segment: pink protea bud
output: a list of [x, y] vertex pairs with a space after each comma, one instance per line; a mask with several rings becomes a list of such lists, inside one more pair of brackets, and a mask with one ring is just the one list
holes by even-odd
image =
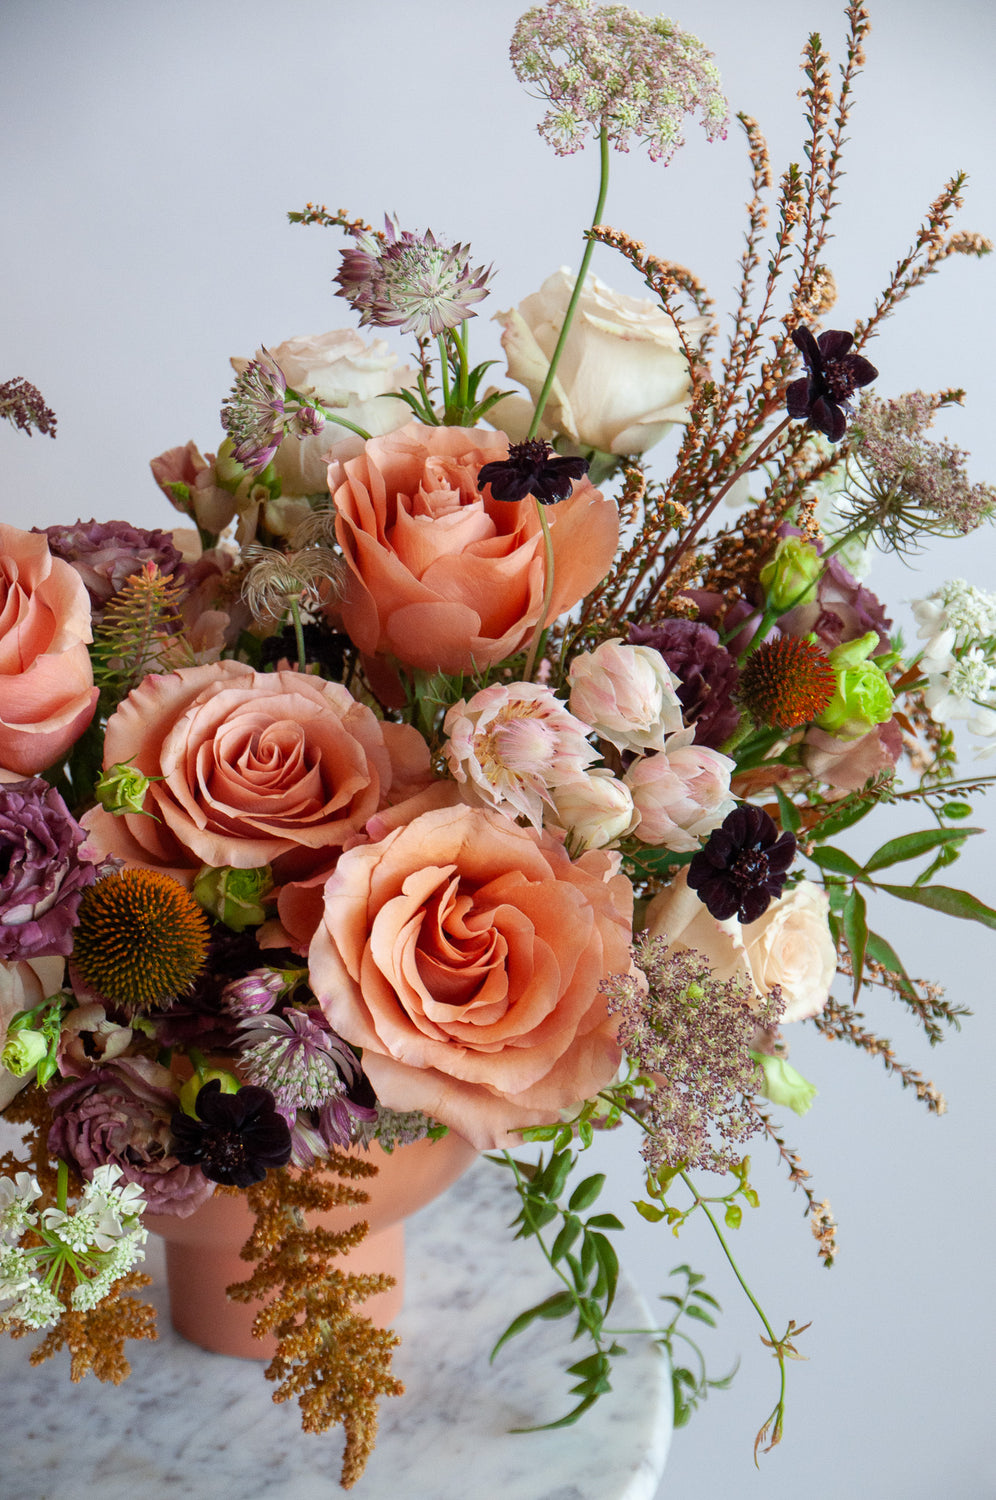
[[629, 768], [624, 779], [640, 819], [635, 836], [646, 844], [663, 846], [675, 852], [691, 852], [698, 849], [700, 839], [719, 826], [736, 804], [730, 793], [730, 778], [736, 764], [730, 758], [704, 746], [693, 743], [694, 730], [688, 729], [670, 737], [664, 753], [644, 757]]
[[572, 712], [618, 749], [638, 751], [663, 750], [666, 735], [683, 728], [681, 705], [677, 695], [677, 682], [658, 651], [650, 647], [623, 644], [618, 638], [603, 643], [592, 652], [575, 657], [568, 672], [571, 685], [570, 707]]

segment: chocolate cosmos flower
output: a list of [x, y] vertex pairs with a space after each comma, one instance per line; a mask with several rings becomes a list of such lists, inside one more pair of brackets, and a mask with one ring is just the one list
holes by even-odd
[[507, 502], [520, 502], [531, 494], [543, 504], [551, 504], [571, 496], [574, 481], [583, 478], [588, 469], [588, 462], [582, 458], [557, 456], [546, 441], [535, 439], [510, 445], [508, 459], [485, 464], [478, 473], [478, 489], [490, 483], [493, 499]]
[[773, 898], [781, 894], [788, 870], [796, 854], [796, 839], [790, 832], [779, 834], [777, 826], [767, 813], [752, 805], [744, 805], [731, 812], [689, 864], [687, 882], [716, 919], [725, 920], [735, 916], [743, 923], [755, 922], [764, 912]]
[[792, 340], [803, 355], [808, 371], [807, 375], [789, 384], [786, 394], [788, 416], [807, 420], [810, 427], [822, 433], [832, 442], [839, 442], [845, 434], [850, 407], [849, 400], [857, 388], [867, 385], [877, 378], [879, 371], [865, 357], [849, 352], [854, 341], [851, 333], [838, 330], [826, 330], [817, 340], [809, 329], [800, 327], [793, 331]]
[[233, 1094], [222, 1094], [220, 1080], [212, 1079], [199, 1090], [195, 1105], [199, 1118], [195, 1119], [179, 1110], [174, 1113], [171, 1123], [174, 1155], [181, 1163], [198, 1166], [209, 1180], [237, 1187], [247, 1187], [262, 1180], [269, 1169], [286, 1165], [291, 1156], [291, 1135], [287, 1123], [277, 1111], [272, 1094], [267, 1089], [246, 1085]]

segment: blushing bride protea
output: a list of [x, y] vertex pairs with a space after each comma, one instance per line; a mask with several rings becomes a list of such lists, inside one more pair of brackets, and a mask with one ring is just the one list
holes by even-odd
[[587, 767], [599, 757], [588, 741], [588, 727], [566, 709], [549, 688], [529, 683], [495, 684], [478, 692], [468, 701], [461, 700], [448, 711], [444, 724], [446, 761], [467, 802], [498, 808], [513, 816], [522, 815], [537, 829], [541, 828], [544, 806], [552, 806], [551, 789], [583, 778]]

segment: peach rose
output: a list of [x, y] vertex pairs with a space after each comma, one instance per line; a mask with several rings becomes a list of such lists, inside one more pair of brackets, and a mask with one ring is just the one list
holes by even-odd
[[277, 885], [327, 874], [344, 844], [393, 796], [396, 801], [430, 777], [428, 749], [413, 727], [383, 723], [342, 686], [294, 670], [264, 673], [228, 660], [146, 678], [118, 708], [106, 730], [104, 767], [127, 761], [153, 781], [145, 797], [145, 814], [113, 815], [97, 807], [83, 819], [96, 855], [116, 854], [129, 866], [163, 869], [189, 887], [201, 865], [253, 868], [271, 864]]
[[[18, 1012], [30, 1009], [59, 991], [62, 986], [65, 968], [65, 959], [57, 956], [47, 956], [28, 960], [0, 963], [0, 1052], [6, 1043], [9, 1023]], [[0, 1112], [6, 1107], [21, 1089], [33, 1080], [33, 1072], [18, 1078], [0, 1065]]]
[[[503, 503], [477, 491], [477, 473], [485, 463], [507, 457], [507, 439], [501, 433], [412, 423], [370, 442], [357, 457], [329, 464], [328, 481], [336, 514], [336, 535], [348, 563], [349, 577], [341, 609], [344, 628], [363, 652], [390, 654], [405, 664], [429, 671], [457, 672], [494, 664], [526, 645], [541, 615], [545, 572], [543, 538], [534, 503]], [[606, 575], [619, 537], [616, 504], [582, 479], [569, 499], [547, 508], [555, 560], [553, 593], [547, 624], [575, 604]]]
[[87, 644], [91, 639], [90, 603], [85, 586], [72, 565], [52, 556], [46, 536], [0, 524], [0, 765], [22, 775], [33, 775], [58, 761], [85, 730], [93, 715], [97, 698]]
[[776, 984], [781, 987], [785, 1008], [780, 1020], [784, 1023], [811, 1018], [824, 1008], [836, 970], [836, 950], [827, 924], [828, 900], [821, 888], [805, 880], [772, 904], [757, 922], [742, 925], [734, 918], [722, 921], [714, 918], [688, 885], [684, 869], [672, 884], [648, 904], [645, 926], [651, 936], [663, 935], [678, 949], [695, 949], [709, 961], [715, 978], [725, 980], [737, 973], [748, 975], [759, 995], [765, 997]]
[[374, 822], [388, 829], [378, 841], [347, 850], [325, 887], [325, 913], [309, 950], [310, 982], [334, 1030], [363, 1050], [363, 1065], [381, 1102], [398, 1111], [423, 1110], [482, 1149], [511, 1144], [517, 1128], [548, 1122], [610, 1082], [621, 1054], [599, 984], [609, 973], [628, 970], [632, 892], [615, 859], [599, 850], [572, 862], [559, 841], [489, 810], [458, 805], [421, 810], [428, 799], [415, 799]]

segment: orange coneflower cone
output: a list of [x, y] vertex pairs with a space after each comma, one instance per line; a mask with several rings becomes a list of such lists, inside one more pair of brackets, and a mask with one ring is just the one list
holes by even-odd
[[803, 638], [785, 636], [763, 643], [750, 653], [741, 666], [738, 688], [739, 701], [760, 725], [788, 729], [812, 722], [827, 708], [835, 692], [836, 678], [826, 653], [818, 646]]
[[86, 986], [97, 995], [133, 1013], [168, 1006], [179, 995], [187, 991], [206, 963], [210, 930], [207, 917], [195, 898], [170, 876], [160, 872], [132, 868], [100, 880], [88, 889], [80, 905], [72, 959], [73, 969]]

